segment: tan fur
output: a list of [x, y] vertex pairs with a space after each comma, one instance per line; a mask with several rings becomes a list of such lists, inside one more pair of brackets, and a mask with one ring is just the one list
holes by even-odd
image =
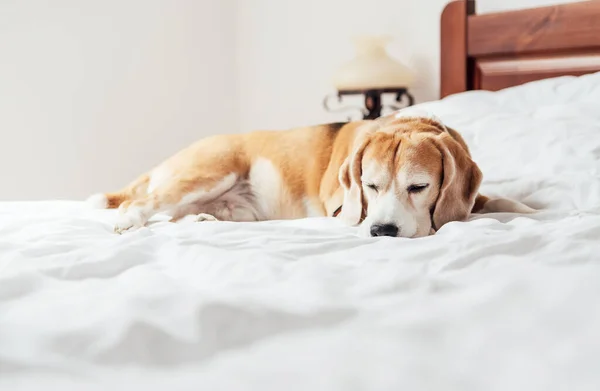
[[[458, 131], [448, 126], [441, 127], [439, 123], [431, 119], [421, 118], [404, 118], [384, 117], [380, 120], [382, 124], [382, 129], [389, 129], [398, 130], [400, 126], [403, 132], [413, 132], [416, 130], [420, 133], [444, 134], [443, 132], [447, 131], [466, 153], [469, 158], [471, 157], [470, 151], [465, 141]], [[484, 206], [489, 200], [489, 198], [477, 193], [472, 212], [478, 212], [482, 210]], [[429, 164], [436, 164], [433, 161]]]
[[[415, 165], [441, 179], [435, 192], [436, 199], [431, 200], [432, 206], [436, 203], [433, 219], [437, 228], [449, 221], [465, 219], [473, 206], [481, 178], [481, 172], [472, 161], [466, 144], [458, 132], [426, 119], [388, 119], [365, 121], [300, 128], [287, 131], [261, 131], [236, 135], [222, 135], [205, 138], [178, 153], [150, 172], [141, 176], [121, 191], [105, 194], [108, 208], [119, 208], [121, 213], [130, 217], [131, 222], [120, 227], [118, 231], [137, 225], [142, 226], [154, 213], [173, 210], [173, 220], [177, 220], [187, 214], [205, 213], [203, 205], [218, 202], [221, 194], [213, 194], [227, 176], [233, 174], [240, 180], [247, 178], [255, 164], [261, 159], [267, 159], [280, 175], [282, 189], [278, 189], [276, 209], [264, 218], [281, 219], [307, 217], [307, 207], [323, 216], [331, 216], [344, 203], [339, 216], [343, 218], [353, 213], [357, 223], [365, 218], [365, 200], [360, 182], [361, 168], [365, 161], [374, 160], [385, 162], [387, 171], [396, 172], [401, 168]], [[200, 194], [201, 202], [186, 204], [185, 197], [190, 194]], [[161, 169], [168, 174], [166, 179], [154, 184], [155, 176]], [[359, 209], [353, 211], [353, 198]]]
[[129, 185], [125, 188], [118, 192], [105, 194], [107, 207], [110, 209], [119, 207], [123, 202], [131, 200], [143, 195], [146, 191], [148, 185], [149, 179], [148, 175], [144, 174], [134, 181]]
[[[428, 190], [426, 203], [418, 207], [433, 210], [431, 218], [433, 230], [438, 229], [449, 221], [465, 220], [473, 207], [482, 176], [477, 166], [472, 160], [468, 149], [464, 141], [456, 131], [441, 126], [437, 122], [421, 118], [395, 118], [390, 120], [379, 120], [379, 128], [367, 135], [360, 146], [348, 160], [348, 164], [342, 168], [340, 184], [347, 189], [342, 214], [348, 217], [351, 223], [359, 223], [365, 218], [368, 207], [368, 197], [365, 197], [361, 181], [362, 169], [366, 162], [373, 161], [383, 170], [389, 172], [389, 178], [393, 177], [403, 169], [425, 173], [436, 180], [431, 184], [434, 188]], [[399, 190], [388, 188], [396, 182], [388, 181], [378, 189], [379, 194]], [[413, 197], [408, 196], [406, 202], [409, 207], [414, 207]]]

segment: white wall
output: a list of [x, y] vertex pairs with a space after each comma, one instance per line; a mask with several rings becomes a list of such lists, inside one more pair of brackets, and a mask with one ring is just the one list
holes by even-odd
[[118, 188], [177, 150], [204, 135], [238, 130], [234, 63], [235, 43], [235, 0], [1, 0], [0, 6], [0, 199], [82, 198], [93, 192]]
[[[346, 119], [346, 114], [328, 114], [322, 109], [321, 102], [324, 96], [333, 91], [330, 81], [332, 73], [339, 65], [353, 56], [353, 49], [348, 37], [362, 33], [383, 33], [392, 35], [396, 41], [389, 47], [390, 53], [414, 70], [417, 79], [412, 91], [418, 101], [437, 99], [439, 90], [439, 21], [442, 9], [449, 0], [299, 0], [295, 1], [269, 0], [239, 0], [237, 20], [238, 29], [237, 33], [238, 45], [237, 69], [240, 81], [240, 125], [243, 130], [258, 128], [285, 128], [299, 125]], [[569, 0], [477, 0], [478, 13], [491, 12], [560, 3]]]
[[[322, 97], [332, 91], [330, 77], [335, 68], [354, 53], [348, 37], [360, 33], [389, 33], [397, 39], [389, 50], [417, 72], [417, 82], [412, 91], [420, 102], [437, 98], [439, 86], [439, 17], [446, 0], [28, 0], [0, 0], [0, 200], [22, 199], [83, 198], [93, 192], [116, 189], [194, 140], [209, 134], [243, 131], [258, 128], [280, 128], [345, 119], [345, 115], [330, 115], [321, 108]], [[551, 0], [478, 0], [479, 10], [485, 12], [559, 2]]]
[[363, 33], [387, 33], [395, 37], [395, 41], [390, 47], [390, 51], [410, 67], [419, 70], [417, 83], [412, 93], [420, 100], [434, 99], [438, 80], [429, 76], [436, 73], [438, 55], [436, 47], [439, 33], [439, 15], [446, 0], [415, 1], [409, 0], [311, 0], [293, 1], [247, 0], [239, 1], [238, 20], [238, 68], [240, 84], [240, 122], [242, 129], [263, 128], [278, 128], [343, 119], [345, 115], [334, 116], [325, 112], [321, 107], [323, 96], [332, 91], [331, 76], [336, 67], [353, 55], [353, 48], [349, 39], [353, 35]]

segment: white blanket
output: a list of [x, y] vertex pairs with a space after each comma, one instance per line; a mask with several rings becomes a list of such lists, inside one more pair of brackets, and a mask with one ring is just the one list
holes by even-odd
[[435, 236], [420, 239], [358, 238], [355, 230], [331, 219], [254, 223], [155, 223], [147, 228], [121, 236], [113, 234], [114, 211], [94, 211], [77, 202], [0, 203], [0, 390], [296, 390], [461, 390], [600, 390], [600, 73], [584, 77], [551, 79], [495, 93], [473, 92], [422, 105], [463, 134], [485, 176], [482, 192], [516, 198], [545, 211], [533, 216], [483, 215], [444, 226]]

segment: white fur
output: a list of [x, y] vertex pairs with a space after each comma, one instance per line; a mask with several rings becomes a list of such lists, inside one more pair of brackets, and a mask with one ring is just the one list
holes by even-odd
[[284, 217], [280, 214], [282, 200], [286, 190], [285, 190], [282, 179], [280, 174], [271, 161], [265, 158], [258, 158], [253, 164], [250, 170], [249, 177], [249, 182], [255, 198], [256, 207], [260, 211], [262, 216], [268, 219], [276, 219]]
[[[281, 212], [287, 209], [282, 207], [282, 198], [285, 194], [282, 178], [270, 160], [263, 158], [258, 158], [250, 169], [247, 180], [231, 173], [220, 182], [209, 190], [201, 190], [185, 195], [180, 203], [170, 209], [170, 214], [179, 217], [191, 214], [197, 215], [196, 221], [220, 220], [225, 221], [257, 221], [299, 216], [288, 216]], [[158, 173], [157, 178], [162, 174]]]
[[[433, 186], [433, 179], [426, 173], [412, 171], [409, 167], [404, 168], [399, 171], [396, 177], [391, 177], [387, 171], [376, 162], [372, 162], [365, 167], [362, 178], [363, 184], [374, 184], [381, 188], [378, 192], [367, 187], [363, 187], [368, 203], [367, 216], [360, 226], [359, 233], [363, 236], [368, 237], [372, 226], [390, 224], [398, 227], [398, 237], [416, 237], [429, 235], [431, 228], [431, 218], [428, 206], [424, 204], [427, 194]], [[406, 189], [411, 184], [430, 184], [430, 187], [417, 194], [409, 194]]]
[[369, 204], [367, 216], [361, 226], [361, 231], [364, 236], [370, 236], [370, 230], [373, 225], [378, 224], [391, 224], [399, 228], [399, 236], [406, 237], [411, 237], [415, 235], [419, 226], [414, 214], [410, 211], [405, 202], [401, 202], [397, 197], [395, 190], [392, 189], [376, 197], [369, 201]]
[[99, 193], [100, 194], [95, 194], [89, 197], [86, 201], [86, 202], [91, 208], [98, 209], [106, 209], [108, 206], [108, 200], [105, 194]]
[[167, 205], [161, 204], [158, 209], [154, 209], [153, 202], [145, 202], [145, 200], [135, 201], [123, 211], [114, 229], [116, 233], [121, 233], [132, 228], [139, 228], [144, 226], [152, 215], [164, 211], [169, 211], [174, 214], [178, 214], [178, 209], [183, 208], [187, 209], [192, 204], [201, 204], [213, 202], [229, 190], [236, 184], [237, 178], [236, 174], [232, 173], [225, 176], [220, 182], [208, 189], [201, 189], [187, 194], [175, 205]]
[[304, 202], [304, 208], [295, 208], [291, 205], [285, 205], [288, 194], [279, 171], [268, 158], [258, 158], [252, 165], [247, 179], [237, 179], [236, 183], [227, 191], [209, 203], [198, 206], [198, 212], [212, 215], [219, 220], [234, 221], [256, 221], [291, 218], [299, 218], [307, 216], [322, 216], [323, 212], [310, 203]]
[[257, 208], [254, 196], [248, 180], [243, 179], [239, 179], [229, 190], [210, 202], [206, 203], [199, 203], [195, 205], [196, 210], [195, 213], [213, 215], [217, 220], [230, 221], [256, 221], [263, 218], [262, 212]]
[[168, 166], [163, 164], [152, 171], [150, 177], [149, 183], [147, 189], [147, 194], [151, 194], [156, 188], [171, 179], [172, 173]]
[[195, 216], [195, 221], [198, 222], [214, 221], [218, 221], [218, 219], [216, 217], [209, 214], [203, 213], [201, 213]]
[[120, 215], [118, 220], [113, 231], [120, 234], [132, 228], [139, 228], [144, 226], [152, 212], [152, 208], [147, 206], [145, 207], [132, 205], [127, 208], [125, 212]]
[[305, 198], [304, 201], [304, 205], [307, 217], [320, 217], [324, 216], [323, 209], [318, 206], [319, 205], [319, 201], [314, 201], [309, 198]]
[[183, 196], [179, 204], [181, 205], [185, 205], [193, 203], [201, 203], [213, 201], [228, 191], [233, 188], [236, 183], [238, 178], [236, 174], [231, 173], [223, 177], [221, 181], [215, 185], [207, 189], [206, 188], [202, 188], [195, 191], [187, 194]]
[[369, 183], [374, 184], [379, 186], [387, 184], [391, 179], [390, 174], [387, 168], [383, 166], [376, 161], [370, 161], [365, 166], [360, 180], [364, 183]]
[[[344, 223], [353, 226], [359, 223], [362, 215], [362, 200], [360, 184], [351, 179], [350, 182], [350, 187], [346, 188], [344, 184], [344, 192], [343, 205], [341, 211], [338, 216]], [[339, 170], [338, 179], [341, 184], [345, 182], [342, 175], [347, 170], [352, 171], [352, 166], [350, 163], [351, 158], [356, 152], [354, 151], [344, 162]]]

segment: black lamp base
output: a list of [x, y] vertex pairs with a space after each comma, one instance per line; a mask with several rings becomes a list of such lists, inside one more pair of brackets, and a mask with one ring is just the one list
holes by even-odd
[[[406, 88], [387, 88], [385, 89], [353, 90], [341, 90], [335, 95], [330, 95], [326, 96], [323, 102], [324, 108], [329, 112], [339, 112], [360, 110], [363, 119], [375, 119], [381, 116], [382, 109], [387, 108], [394, 110], [398, 110], [402, 108], [411, 106], [415, 103], [413, 97]], [[341, 104], [344, 96], [350, 96], [352, 95], [364, 95], [364, 107], [348, 106], [344, 106], [336, 108], [331, 108], [329, 102], [331, 98], [337, 97], [337, 103]], [[382, 105], [382, 95], [387, 93], [392, 93], [396, 95], [395, 101], [404, 105]]]

